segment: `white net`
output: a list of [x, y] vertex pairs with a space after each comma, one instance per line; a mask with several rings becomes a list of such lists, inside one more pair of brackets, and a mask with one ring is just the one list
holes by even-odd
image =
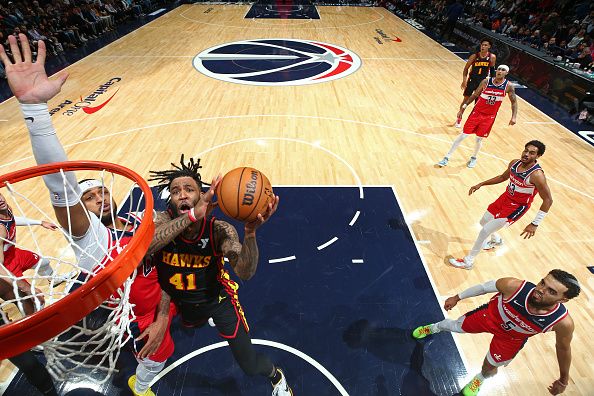
[[[52, 232], [49, 224], [57, 224], [53, 211], [45, 193], [39, 195], [40, 177], [14, 184], [7, 183], [0, 200], [0, 220], [7, 237], [0, 237], [4, 246], [4, 262], [0, 262], [0, 315], [4, 323], [11, 322], [56, 303], [69, 294], [81, 287], [103, 270], [124, 250], [141, 220], [145, 196], [134, 181], [105, 170], [92, 172], [85, 171], [95, 187], [94, 203], [97, 207], [83, 211], [90, 225], [85, 236], [77, 238], [72, 238], [73, 212], [82, 212], [68, 209], [68, 224]], [[61, 381], [93, 378], [93, 382], [104, 383], [115, 369], [121, 346], [131, 341], [130, 323], [135, 319], [132, 305], [129, 298], [136, 270], [116, 291], [96, 309], [60, 335], [46, 341], [40, 346], [47, 359], [47, 368], [55, 379]], [[118, 210], [115, 204], [118, 200], [126, 202], [126, 207]], [[21, 225], [16, 232], [16, 224], [10, 222], [16, 217], [20, 217]], [[61, 170], [64, 186], [68, 183], [63, 170]], [[34, 181], [38, 184], [36, 189], [29, 185]], [[118, 192], [123, 192], [125, 196], [118, 196]], [[139, 192], [132, 196], [131, 191]]]

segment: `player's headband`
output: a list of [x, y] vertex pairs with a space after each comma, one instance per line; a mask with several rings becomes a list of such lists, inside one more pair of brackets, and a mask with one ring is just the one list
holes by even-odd
[[509, 72], [509, 66], [505, 65], [501, 65], [496, 69], [501, 70], [506, 70], [504, 71]]
[[90, 179], [79, 182], [79, 185], [80, 189], [83, 194], [87, 191], [93, 188], [99, 187], [103, 187], [103, 183], [99, 180], [95, 179]]

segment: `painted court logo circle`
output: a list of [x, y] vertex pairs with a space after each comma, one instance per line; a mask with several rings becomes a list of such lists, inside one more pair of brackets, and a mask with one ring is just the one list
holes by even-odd
[[281, 86], [314, 84], [333, 80], [347, 76], [358, 70], [361, 65], [361, 60], [355, 53], [339, 46], [316, 41], [289, 39], [258, 39], [238, 41], [215, 46], [203, 51], [194, 57], [193, 64], [198, 71], [210, 77], [229, 82], [252, 85]]

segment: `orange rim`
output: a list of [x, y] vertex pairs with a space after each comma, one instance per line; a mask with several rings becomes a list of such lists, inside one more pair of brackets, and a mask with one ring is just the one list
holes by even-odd
[[[0, 359], [5, 359], [24, 352], [56, 336], [66, 330], [95, 309], [113, 293], [127, 279], [142, 260], [152, 240], [154, 230], [153, 215], [144, 217], [126, 248], [104, 269], [75, 291], [49, 306], [33, 314], [11, 323], [0, 326]], [[97, 161], [67, 161], [35, 166], [0, 176], [0, 187], [5, 187], [7, 183], [13, 183], [48, 174], [55, 173], [60, 170], [69, 171], [92, 170], [106, 170], [133, 180], [143, 191], [145, 199], [145, 213], [152, 213], [154, 208], [152, 193], [146, 181], [134, 171], [117, 164]]]

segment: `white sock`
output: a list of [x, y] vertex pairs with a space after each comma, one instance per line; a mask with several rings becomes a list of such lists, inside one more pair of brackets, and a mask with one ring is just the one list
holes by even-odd
[[454, 140], [454, 141], [450, 149], [446, 155], [445, 157], [449, 159], [450, 157], [453, 153], [459, 146], [464, 139], [469, 135], [462, 133]]
[[149, 388], [149, 384], [159, 372], [161, 372], [164, 367], [166, 362], [156, 362], [146, 358], [140, 360], [136, 369], [136, 373], [135, 392], [141, 394], [145, 393], [148, 388]]
[[485, 224], [481, 230], [469, 254], [464, 258], [467, 263], [473, 263], [476, 257], [482, 249], [485, 242], [489, 237], [492, 234], [506, 226], [507, 222], [507, 218], [497, 218], [499, 219], [494, 219]]
[[478, 153], [479, 152], [482, 145], [482, 142], [484, 138], [480, 137], [477, 137], [476, 139], [474, 151], [472, 157], [476, 158]]
[[496, 232], [494, 232], [491, 236], [491, 241], [496, 243], [500, 243], [502, 241], [502, 237]]
[[50, 263], [49, 259], [45, 258], [41, 258], [38, 264], [37, 265], [38, 271], [37, 273], [42, 276], [52, 276], [54, 272], [50, 265]]
[[466, 333], [462, 329], [462, 325], [464, 318], [463, 316], [455, 320], [451, 319], [445, 319], [437, 323], [430, 325], [430, 329], [432, 333], [438, 333], [442, 331], [461, 333]]

